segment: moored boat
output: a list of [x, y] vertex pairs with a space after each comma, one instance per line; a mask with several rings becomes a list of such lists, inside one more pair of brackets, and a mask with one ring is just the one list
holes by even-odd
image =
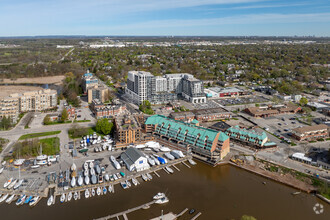
[[76, 191], [73, 196], [74, 200], [77, 200], [79, 196], [77, 191]]
[[85, 197], [86, 199], [89, 198], [90, 194], [89, 190], [87, 188], [85, 191]]
[[26, 199], [26, 195], [25, 194], [23, 195], [16, 201], [16, 205], [18, 206], [24, 203], [25, 199]]
[[24, 204], [28, 204], [33, 197], [34, 196], [30, 196], [28, 197], [27, 197], [24, 203]]
[[127, 184], [128, 188], [131, 187], [131, 184], [129, 180], [126, 180], [125, 183]]
[[152, 175], [148, 173], [146, 175], [149, 180], [152, 180]]
[[165, 197], [165, 193], [158, 192], [153, 198], [155, 200], [161, 199], [161, 198]]
[[107, 174], [106, 173], [104, 177], [105, 181], [109, 181], [110, 179], [109, 175]]
[[125, 182], [121, 182], [121, 187], [122, 185], [123, 189], [127, 189], [128, 187], [126, 183]]
[[113, 192], [113, 188], [114, 186], [113, 185], [109, 185], [108, 189], [109, 193], [112, 192]]
[[137, 179], [133, 178], [132, 179], [132, 183], [136, 186], [138, 183]]
[[97, 193], [98, 197], [101, 193], [101, 188], [99, 186], [96, 191], [96, 195]]
[[104, 196], [107, 192], [107, 189], [104, 185], [103, 190], [103, 191]]
[[13, 180], [13, 178], [11, 178], [7, 180], [4, 184], [4, 188], [6, 188], [10, 185]]
[[141, 176], [144, 181], [148, 181], [148, 179], [146, 175], [144, 174], [141, 175]]
[[1, 203], [7, 199], [9, 195], [10, 194], [4, 194], [0, 199], [0, 203]]
[[95, 196], [95, 189], [92, 189], [91, 192], [91, 196]]
[[72, 177], [71, 182], [71, 187], [75, 187], [76, 185], [76, 178], [74, 177]]
[[169, 167], [165, 167], [165, 168], [168, 172], [172, 174], [173, 173], [174, 173], [173, 169]]
[[89, 176], [85, 176], [84, 181], [85, 181], [85, 185], [88, 185], [90, 183], [90, 179]]
[[9, 204], [10, 203], [14, 200], [15, 196], [15, 194], [11, 195], [11, 196], [7, 198], [5, 202]]
[[36, 205], [40, 197], [38, 196], [36, 196], [32, 198], [29, 203], [29, 206], [32, 206]]
[[67, 196], [67, 201], [71, 201], [73, 194], [72, 196], [72, 192], [69, 192]]
[[50, 206], [53, 204], [54, 198], [52, 194], [48, 199], [47, 201], [47, 205]]
[[189, 159], [188, 162], [192, 165], [196, 165], [196, 162], [191, 159]]
[[62, 193], [60, 198], [60, 202], [63, 203], [65, 200], [65, 196], [66, 198], [65, 193]]
[[155, 201], [156, 204], [163, 204], [169, 202], [169, 199], [166, 197], [164, 197]]

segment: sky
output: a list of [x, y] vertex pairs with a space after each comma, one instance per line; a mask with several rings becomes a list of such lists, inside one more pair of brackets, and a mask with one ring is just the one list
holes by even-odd
[[125, 35], [156, 36], [276, 36], [330, 36], [330, 0], [312, 0], [308, 1], [300, 0], [0, 0], [0, 36], [29, 36], [52, 35]]

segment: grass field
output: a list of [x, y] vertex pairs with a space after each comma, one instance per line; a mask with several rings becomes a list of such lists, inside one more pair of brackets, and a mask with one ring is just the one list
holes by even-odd
[[23, 135], [18, 139], [21, 140], [22, 140], [34, 138], [46, 136], [55, 135], [61, 133], [61, 131], [51, 131], [49, 132], [33, 133], [28, 134], [24, 135]]

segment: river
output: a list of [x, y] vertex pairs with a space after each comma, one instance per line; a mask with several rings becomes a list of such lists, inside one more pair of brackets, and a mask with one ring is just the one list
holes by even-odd
[[[232, 166], [227, 165], [214, 168], [202, 163], [199, 163], [190, 169], [181, 164], [177, 166], [181, 171], [176, 171], [171, 175], [167, 174], [163, 171], [158, 171], [161, 177], [159, 178], [155, 176], [151, 182], [143, 182], [139, 179], [140, 185], [124, 190], [118, 185], [116, 185], [114, 194], [85, 199], [83, 195], [80, 200], [62, 204], [57, 200], [55, 205], [47, 208], [45, 199], [41, 200], [37, 206], [32, 208], [25, 205], [20, 207], [14, 205], [0, 204], [1, 219], [58, 219], [91, 219], [116, 213], [151, 201], [152, 196], [158, 192], [166, 192], [170, 200], [168, 204], [160, 205], [154, 204], [147, 210], [141, 210], [128, 214], [128, 219], [149, 219], [160, 215], [162, 210], [166, 213], [170, 211], [177, 213], [181, 212], [184, 208], [193, 208], [196, 210], [195, 214], [202, 211], [202, 215], [197, 219], [234, 219], [238, 220], [244, 214], [255, 216], [259, 220], [280, 220], [305, 219], [307, 220], [330, 219], [330, 206], [312, 195], [304, 193], [294, 196], [291, 193], [297, 190], [292, 188], [261, 177]], [[313, 207], [317, 203], [324, 205], [324, 213], [317, 215], [313, 212]], [[193, 216], [186, 213], [181, 219], [189, 219]], [[266, 184], [262, 184], [265, 180]]]

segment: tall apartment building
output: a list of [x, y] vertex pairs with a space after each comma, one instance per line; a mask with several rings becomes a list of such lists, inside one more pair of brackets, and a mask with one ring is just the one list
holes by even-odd
[[108, 100], [109, 92], [108, 88], [101, 86], [99, 86], [97, 85], [93, 87], [88, 89], [88, 103], [91, 103], [92, 101], [97, 99], [101, 101], [102, 102], [104, 102]]
[[92, 73], [88, 73], [90, 72], [88, 70], [87, 73], [84, 74], [82, 78], [82, 84], [83, 92], [86, 93], [88, 92], [88, 89], [92, 88], [98, 85], [98, 79], [94, 77]]
[[130, 95], [134, 102], [141, 104], [144, 100], [148, 100], [154, 104], [160, 104], [173, 101], [178, 99], [179, 96], [193, 103], [205, 103], [206, 99], [204, 91], [203, 83], [190, 74], [167, 74], [163, 76], [153, 76], [150, 72], [140, 71], [130, 71], [128, 73], [126, 93]]
[[19, 113], [24, 112], [35, 111], [39, 111], [56, 108], [57, 104], [57, 90], [46, 89], [44, 90], [32, 91], [21, 93], [16, 93], [12, 94], [7, 97], [0, 98], [0, 118], [5, 117], [11, 117], [13, 121], [16, 121]]

